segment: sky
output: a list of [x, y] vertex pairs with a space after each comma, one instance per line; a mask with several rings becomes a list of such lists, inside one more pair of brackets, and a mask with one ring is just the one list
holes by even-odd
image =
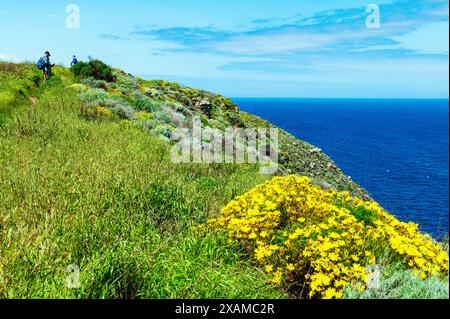
[[449, 0], [229, 0], [130, 0], [126, 1], [50, 0], [43, 2], [21, 0], [9, 1], [0, 0], [0, 60], [17, 61], [37, 61], [45, 50], [51, 51], [53, 62], [69, 65], [73, 53], [81, 60], [97, 58], [133, 74], [148, 79], [161, 78], [234, 97], [367, 98], [449, 98]]

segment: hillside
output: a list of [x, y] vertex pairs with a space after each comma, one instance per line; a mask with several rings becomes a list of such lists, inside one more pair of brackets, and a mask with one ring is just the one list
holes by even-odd
[[[213, 128], [223, 130], [230, 127], [241, 128], [275, 128], [272, 124], [256, 116], [243, 112], [229, 99], [219, 95], [161, 80], [147, 81], [135, 77], [120, 70], [115, 70], [116, 82], [107, 82], [90, 78], [84, 80], [81, 85], [74, 87], [81, 92], [80, 97], [87, 107], [103, 106], [111, 110], [122, 118], [134, 120], [143, 120], [146, 127], [155, 133], [169, 138], [172, 131], [186, 123], [192, 118], [198, 116], [201, 120], [202, 128]], [[279, 131], [279, 158], [280, 166], [277, 174], [284, 175], [293, 173], [308, 176], [320, 186], [341, 191], [348, 191], [353, 195], [366, 199], [371, 199], [366, 191], [356, 184], [337, 167], [335, 163], [318, 148], [296, 138], [277, 127]]]
[[[223, 232], [207, 227], [200, 236], [194, 228], [218, 217], [223, 208], [232, 205], [237, 196], [252, 194], [252, 189], [271, 180], [271, 176], [261, 175], [257, 164], [174, 164], [170, 159], [171, 146], [170, 135], [181, 123], [189, 123], [193, 117], [199, 116], [203, 128], [252, 127], [273, 127], [270, 123], [242, 111], [230, 100], [222, 96], [164, 81], [145, 81], [119, 70], [113, 70], [114, 79], [110, 81], [75, 76], [68, 68], [55, 67], [55, 77], [45, 83], [41, 82], [41, 75], [33, 65], [0, 63], [0, 298], [272, 298], [305, 297], [288, 285], [268, 284], [274, 278], [252, 257], [254, 245], [232, 240]], [[361, 205], [374, 206], [381, 216], [391, 220], [371, 199], [367, 192], [352, 181], [319, 149], [281, 130], [279, 152], [281, 160], [278, 175], [283, 176], [294, 174], [307, 177], [312, 183], [306, 187], [317, 201], [346, 190]], [[404, 235], [412, 244], [429, 249], [430, 257], [439, 256], [440, 264], [436, 270], [427, 258], [427, 270], [432, 278], [421, 280], [415, 296], [448, 297], [448, 272], [443, 265], [449, 256], [414, 229], [395, 222]], [[356, 228], [375, 225], [375, 218], [358, 207], [347, 207], [358, 219], [351, 218]], [[74, 266], [79, 269], [79, 289], [68, 289], [66, 280]], [[394, 260], [414, 263], [398, 252]], [[410, 273], [405, 273], [408, 283], [412, 282]], [[433, 277], [442, 272], [444, 277]]]

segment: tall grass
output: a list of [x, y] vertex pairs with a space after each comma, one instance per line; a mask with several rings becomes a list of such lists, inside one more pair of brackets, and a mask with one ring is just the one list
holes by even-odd
[[[200, 239], [191, 233], [190, 226], [206, 220], [217, 212], [237, 194], [242, 194], [266, 178], [257, 173], [258, 167], [247, 165], [173, 165], [169, 159], [169, 145], [128, 121], [88, 121], [80, 116], [81, 105], [74, 90], [68, 90], [67, 86], [71, 84], [69, 75], [61, 69], [58, 76], [30, 92], [38, 101], [35, 106], [25, 97], [17, 100], [0, 129], [0, 297], [6, 298], [278, 298], [286, 295], [265, 283], [268, 277], [246, 258], [241, 258], [244, 253], [241, 248], [228, 243], [215, 233]], [[80, 266], [80, 289], [70, 289], [66, 287], [67, 267], [72, 264]]]

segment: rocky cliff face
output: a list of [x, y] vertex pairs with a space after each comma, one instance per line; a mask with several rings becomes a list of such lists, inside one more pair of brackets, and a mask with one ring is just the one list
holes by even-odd
[[[239, 107], [229, 99], [220, 95], [161, 80], [148, 81], [137, 78], [116, 69], [117, 79], [116, 83], [100, 83], [92, 79], [85, 80], [84, 85], [88, 88], [82, 94], [82, 98], [92, 105], [99, 104], [120, 113], [124, 117], [135, 119], [140, 116], [142, 121], [142, 112], [146, 113], [143, 118], [148, 129], [169, 139], [172, 131], [179, 127], [180, 123], [188, 123], [192, 117], [199, 117], [203, 128], [209, 127], [222, 130], [229, 127], [242, 128], [276, 128], [272, 124], [256, 116], [240, 111]], [[346, 191], [365, 200], [372, 200], [367, 191], [352, 181], [350, 177], [346, 176], [324, 152], [316, 147], [300, 140], [280, 129], [279, 134], [279, 157], [280, 163], [277, 175], [294, 174], [309, 176], [319, 187], [330, 188], [340, 191]], [[96, 96], [92, 101], [92, 95]]]

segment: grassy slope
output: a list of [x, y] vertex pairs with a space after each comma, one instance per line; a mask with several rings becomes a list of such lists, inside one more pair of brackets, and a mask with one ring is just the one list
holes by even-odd
[[[66, 88], [75, 81], [67, 69], [57, 68], [58, 78], [38, 87], [40, 75], [31, 65], [0, 64], [0, 297], [24, 298], [285, 298], [288, 294], [266, 283], [267, 277], [241, 248], [233, 246], [215, 233], [200, 239], [189, 231], [190, 227], [214, 215], [233, 198], [268, 179], [258, 173], [258, 167], [250, 165], [174, 165], [169, 161], [169, 144], [130, 121], [88, 121], [80, 116], [81, 103], [76, 91]], [[364, 197], [366, 193], [343, 174], [330, 159], [310, 145], [282, 132], [282, 169], [322, 179], [317, 181]], [[442, 289], [449, 282], [419, 282], [400, 269], [386, 279], [382, 294], [349, 292], [347, 298], [401, 297], [403, 291], [412, 285], [417, 288], [414, 297], [436, 296], [448, 298], [448, 290]], [[76, 264], [81, 267], [81, 290], [66, 289], [67, 265]], [[247, 113], [234, 114], [246, 127], [271, 125]], [[159, 87], [160, 82], [144, 82], [152, 91], [176, 93], [183, 89], [166, 82], [163, 90]], [[127, 81], [135, 82], [135, 78], [127, 77]]]
[[[232, 125], [242, 128], [276, 128], [279, 133], [279, 167], [278, 174], [285, 175], [293, 173], [310, 177], [314, 183], [323, 188], [331, 188], [341, 191], [348, 191], [353, 195], [366, 200], [372, 200], [369, 194], [349, 177], [345, 175], [327, 155], [316, 147], [291, 135], [285, 131], [254, 115], [239, 110], [238, 106], [227, 98], [207, 92], [187, 87], [183, 87], [178, 84], [165, 81], [146, 81], [130, 76], [117, 69], [123, 82], [138, 82], [138, 89], [143, 91], [152, 98], [159, 97], [176, 103], [198, 115], [201, 114], [203, 126], [224, 129]], [[195, 105], [200, 101], [205, 101], [210, 103], [211, 110], [205, 110]]]
[[[29, 90], [11, 100], [1, 102], [2, 125], [0, 131], [0, 297], [19, 298], [140, 298], [233, 298], [284, 297], [283, 293], [265, 284], [266, 275], [253, 264], [241, 257], [242, 251], [213, 234], [205, 238], [197, 238], [190, 233], [189, 226], [202, 221], [216, 212], [236, 195], [244, 192], [263, 180], [254, 166], [226, 166], [172, 165], [168, 158], [169, 148], [164, 142], [130, 123], [113, 121], [95, 122], [87, 121], [79, 116], [80, 106], [74, 92], [65, 87], [72, 82], [67, 71], [60, 68], [57, 72], [65, 81], [54, 80], [42, 87]], [[11, 72], [0, 74], [2, 89], [20, 82], [18, 76], [34, 77], [33, 66], [21, 66]], [[81, 267], [81, 290], [70, 290], [65, 287], [66, 267], [74, 263]], [[34, 106], [25, 95], [37, 97], [38, 101]], [[14, 106], [14, 111], [3, 111]]]

